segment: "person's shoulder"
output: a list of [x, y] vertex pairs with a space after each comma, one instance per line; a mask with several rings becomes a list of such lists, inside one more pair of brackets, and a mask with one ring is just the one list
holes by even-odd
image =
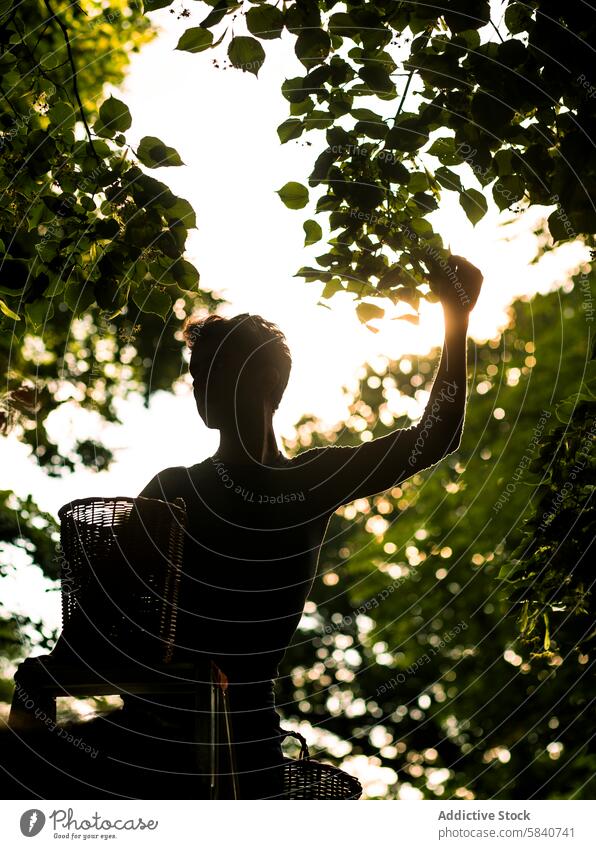
[[167, 467], [163, 469], [155, 475], [155, 478], [161, 480], [170, 480], [179, 478], [184, 476], [188, 474], [188, 468], [184, 466], [174, 466], [170, 467]]
[[156, 475], [155, 479], [165, 483], [177, 485], [197, 480], [208, 475], [209, 469], [212, 468], [212, 463], [209, 458], [189, 466], [176, 466], [168, 467], [164, 469]]
[[139, 494], [141, 496], [166, 500], [171, 492], [175, 492], [188, 477], [188, 469], [183, 466], [172, 466], [163, 469], [154, 475]]
[[203, 469], [209, 466], [212, 457], [208, 457], [203, 460], [189, 466], [180, 465], [168, 467], [159, 472], [158, 475], [163, 476], [176, 477], [181, 475], [185, 476], [195, 471]]

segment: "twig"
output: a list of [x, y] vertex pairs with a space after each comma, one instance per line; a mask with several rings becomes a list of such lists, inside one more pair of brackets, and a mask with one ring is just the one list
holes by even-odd
[[84, 125], [91, 149], [93, 155], [98, 163], [101, 164], [101, 159], [97, 154], [93, 145], [93, 141], [90, 129], [86, 117], [78, 88], [76, 66], [74, 60], [67, 27], [54, 11], [51, 4], [51, 0], [44, 0], [45, 5], [52, 16], [56, 21], [63, 34], [69, 60], [72, 70], [72, 80], [75, 97], [78, 105], [81, 118]]
[[21, 45], [27, 53], [30, 59], [34, 65], [38, 73], [45, 79], [53, 85], [64, 91], [66, 96], [68, 97], [68, 93], [66, 87], [61, 83], [55, 80], [42, 68], [41, 63], [37, 60], [33, 51], [27, 43], [25, 32], [19, 28], [18, 20], [16, 17], [13, 23], [14, 23], [15, 28], [21, 39]]
[[489, 22], [497, 34], [503, 44], [504, 40], [498, 29], [498, 28], [492, 20], [490, 18]]
[[[397, 112], [393, 120], [396, 121], [401, 113], [415, 72], [414, 68], [409, 72], [407, 81], [401, 98], [399, 103]], [[426, 41], [425, 48], [427, 45], [433, 30], [429, 30], [426, 35]]]
[[409, 88], [413, 78], [414, 72], [415, 72], [413, 68], [408, 75], [408, 78], [401, 98], [399, 103], [397, 112], [394, 118], [394, 121], [397, 121], [397, 119], [401, 113]]
[[35, 44], [32, 49], [35, 51], [42, 39], [48, 27], [50, 22], [48, 21], [43, 28]]

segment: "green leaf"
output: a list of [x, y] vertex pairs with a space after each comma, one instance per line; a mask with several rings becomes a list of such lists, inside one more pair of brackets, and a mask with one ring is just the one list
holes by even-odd
[[316, 221], [309, 219], [303, 223], [303, 228], [305, 232], [305, 241], [304, 243], [305, 247], [313, 244], [319, 241], [322, 237], [322, 228]]
[[327, 282], [332, 279], [333, 276], [331, 272], [325, 271], [321, 269], [317, 269], [310, 267], [303, 267], [293, 276], [298, 277], [304, 277], [306, 282], [318, 281]]
[[311, 97], [307, 97], [305, 100], [298, 102], [290, 102], [290, 115], [293, 117], [307, 115], [314, 111], [314, 103]]
[[484, 216], [487, 211], [487, 200], [481, 192], [473, 188], [462, 191], [460, 194], [460, 203], [470, 221], [474, 226]]
[[51, 123], [62, 130], [74, 127], [76, 120], [76, 110], [69, 102], [60, 101], [53, 104], [47, 113]]
[[83, 314], [95, 300], [95, 296], [91, 282], [81, 282], [77, 280], [72, 280], [67, 283], [64, 292], [64, 301], [75, 316]]
[[161, 140], [155, 137], [145, 136], [140, 141], [136, 154], [139, 160], [145, 165], [150, 168], [172, 166], [180, 166], [184, 164], [176, 150], [174, 148], [166, 146]]
[[551, 643], [549, 623], [549, 617], [547, 613], [543, 613], [544, 629], [544, 642], [543, 640], [544, 651], [547, 652], [550, 650]]
[[548, 227], [554, 242], [564, 241], [569, 239], [570, 235], [568, 231], [569, 227], [569, 220], [561, 209], [557, 207], [548, 218]]
[[146, 212], [139, 211], [128, 221], [126, 227], [124, 235], [124, 240], [127, 245], [140, 248], [151, 247], [155, 247], [162, 231], [162, 224], [160, 216], [154, 209]]
[[408, 185], [408, 188], [411, 194], [415, 194], [420, 192], [424, 192], [429, 187], [427, 172], [417, 171], [410, 174]]
[[305, 127], [301, 120], [297, 118], [289, 118], [277, 127], [278, 136], [282, 144], [290, 140], [298, 138], [302, 133], [304, 131]]
[[50, 262], [59, 254], [59, 242], [49, 239], [47, 239], [39, 242], [36, 246], [37, 253], [42, 261], [46, 263]]
[[410, 221], [410, 226], [413, 231], [417, 234], [423, 237], [428, 237], [433, 231], [432, 225], [425, 219], [421, 218], [417, 218]]
[[495, 202], [500, 210], [505, 209], [523, 198], [525, 189], [524, 181], [517, 175], [510, 174], [499, 178], [495, 183], [492, 191]]
[[174, 279], [181, 289], [192, 292], [196, 292], [199, 287], [200, 276], [198, 270], [189, 262], [183, 259], [178, 259], [172, 268]]
[[412, 152], [422, 147], [428, 140], [428, 132], [416, 117], [415, 119], [405, 119], [391, 129], [385, 139], [386, 148], [398, 150], [400, 153], [407, 152]]
[[265, 60], [265, 53], [263, 48], [257, 40], [251, 37], [243, 36], [237, 36], [232, 39], [228, 48], [228, 56], [233, 66], [242, 70], [257, 75]]
[[262, 39], [274, 39], [280, 37], [284, 24], [284, 15], [280, 10], [272, 6], [264, 5], [254, 7], [248, 10], [246, 14], [246, 22], [248, 30], [255, 35]]
[[305, 125], [310, 129], [326, 129], [332, 126], [333, 122], [333, 118], [330, 114], [320, 110], [315, 110], [310, 112], [305, 116], [304, 121]]
[[461, 157], [457, 154], [454, 137], [443, 137], [435, 140], [435, 141], [428, 150], [428, 153], [438, 158], [442, 165], [449, 166], [457, 165], [461, 163]]
[[243, 4], [240, 2], [235, 2], [235, 0], [212, 0], [207, 4], [213, 6], [212, 11], [200, 22], [200, 26], [206, 29], [211, 29], [223, 20], [226, 15], [239, 8]]
[[20, 321], [20, 316], [9, 307], [4, 300], [0, 299], [0, 310], [3, 314], [12, 319], [16, 321]]
[[382, 149], [376, 158], [381, 175], [386, 179], [393, 183], [403, 184], [408, 182], [410, 178], [410, 174], [408, 170], [396, 157], [391, 151]]
[[385, 290], [398, 285], [402, 284], [408, 280], [408, 277], [399, 263], [398, 264], [390, 268], [382, 274], [379, 280], [377, 289], [381, 290]]
[[50, 282], [44, 294], [45, 298], [51, 299], [55, 297], [63, 292], [65, 287], [65, 279], [61, 276], [55, 276], [50, 278]]
[[172, 4], [173, 0], [143, 0], [143, 9], [145, 13], [168, 7]]
[[291, 209], [301, 209], [308, 203], [309, 197], [308, 189], [303, 185], [297, 182], [291, 181], [287, 183], [277, 192], [284, 204]]
[[366, 323], [374, 319], [380, 319], [384, 317], [385, 312], [383, 308], [371, 303], [361, 302], [356, 308], [356, 313], [359, 319], [362, 323]]
[[189, 201], [183, 198], [176, 198], [176, 202], [166, 210], [165, 215], [169, 222], [178, 220], [188, 229], [196, 229], [197, 225], [195, 212]]
[[479, 29], [487, 24], [490, 18], [490, 5], [488, 0], [450, 0], [447, 10], [444, 15], [444, 19], [451, 31], [455, 33], [471, 29]]
[[[126, 173], [125, 177], [135, 200], [138, 205], [148, 207], [152, 206], [169, 207], [175, 203], [175, 198], [167, 186], [163, 183], [148, 175], [143, 173], [139, 168], [132, 168]], [[171, 197], [171, 203], [168, 201]]]
[[54, 312], [52, 303], [43, 298], [39, 299], [25, 305], [25, 314], [28, 322], [36, 331], [40, 328], [52, 318]]
[[496, 152], [493, 158], [493, 167], [500, 178], [512, 174], [514, 170], [514, 151], [510, 148], [505, 148]]
[[408, 314], [402, 314], [394, 318], [397, 320], [401, 320], [406, 321], [414, 325], [419, 325], [420, 319], [418, 315]]
[[93, 229], [90, 234], [92, 238], [102, 240], [112, 240], [120, 233], [120, 226], [118, 221], [113, 218], [96, 219]]
[[378, 93], [378, 92], [386, 94], [391, 93], [395, 96], [396, 92], [395, 85], [386, 70], [382, 65], [369, 64], [359, 69], [359, 76], [373, 92]]
[[309, 88], [307, 88], [302, 77], [293, 77], [295, 78], [286, 79], [282, 85], [281, 90], [283, 96], [291, 103], [300, 103], [307, 99], [309, 95]]
[[361, 28], [358, 24], [349, 14], [343, 13], [334, 13], [329, 20], [329, 31], [342, 37], [347, 37], [355, 39], [360, 38]]
[[359, 136], [365, 136], [372, 139], [382, 140], [386, 137], [389, 130], [385, 123], [382, 121], [375, 122], [367, 121], [357, 121], [354, 127], [354, 132]]
[[351, 205], [361, 210], [372, 210], [381, 204], [387, 194], [381, 186], [359, 182], [352, 183], [348, 182], [345, 187], [346, 198]]
[[321, 63], [328, 56], [331, 46], [331, 42], [328, 33], [321, 29], [313, 28], [308, 28], [301, 32], [297, 39], [295, 46], [295, 53], [298, 58], [306, 68], [311, 68]]
[[80, 198], [80, 203], [83, 208], [86, 212], [91, 212], [95, 211], [97, 207], [95, 201], [90, 197], [85, 195]]
[[126, 104], [114, 97], [109, 97], [101, 106], [99, 112], [99, 116], [101, 124], [110, 135], [123, 132], [130, 128], [132, 121], [130, 112]]
[[344, 291], [344, 287], [339, 278], [335, 277], [328, 282], [326, 284], [321, 294], [322, 298], [329, 299], [339, 291]]
[[458, 174], [446, 167], [440, 167], [435, 172], [435, 177], [441, 186], [449, 190], [461, 192], [463, 188]]
[[192, 27], [185, 31], [179, 40], [175, 49], [188, 52], [195, 53], [201, 52], [211, 47], [213, 42], [213, 35], [210, 30], [199, 27]]
[[515, 110], [496, 96], [492, 96], [486, 92], [482, 91], [477, 91], [471, 102], [470, 107], [471, 114], [473, 119], [480, 128], [496, 134], [502, 139], [506, 128], [514, 118]]
[[170, 310], [172, 302], [170, 295], [160, 289], [159, 285], [155, 281], [147, 280], [139, 283], [133, 293], [132, 298], [134, 302], [139, 308], [143, 312], [156, 314], [165, 320]]
[[510, 33], [515, 34], [528, 30], [532, 23], [532, 9], [524, 3], [519, 3], [515, 2], [509, 4], [505, 12], [505, 23]]

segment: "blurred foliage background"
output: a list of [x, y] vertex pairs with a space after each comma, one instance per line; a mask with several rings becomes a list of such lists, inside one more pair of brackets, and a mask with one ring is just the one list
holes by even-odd
[[[595, 760], [591, 739], [594, 702], [594, 619], [593, 582], [595, 389], [586, 389], [586, 373], [592, 374], [591, 341], [585, 322], [585, 283], [594, 273], [576, 278], [574, 287], [511, 305], [511, 325], [500, 337], [480, 346], [470, 341], [470, 399], [461, 449], [441, 464], [381, 496], [344, 507], [333, 517], [321, 558], [321, 575], [301, 629], [286, 659], [279, 689], [281, 705], [308, 737], [356, 770], [363, 757], [376, 766], [378, 794], [435, 798], [593, 798]], [[316, 421], [304, 420], [298, 427], [299, 445], [357, 444], [367, 430], [376, 437], [407, 421], [393, 421], [389, 408], [397, 393], [413, 396], [428, 387], [439, 352], [434, 357], [387, 362], [381, 370], [366, 369], [348, 419], [330, 434], [319, 431]], [[563, 481], [573, 484], [559, 501]], [[569, 473], [574, 464], [582, 467], [571, 481]], [[311, 725], [325, 732], [322, 736], [308, 732]], [[546, 512], [549, 529], [539, 531]], [[584, 454], [577, 458], [581, 438]]]

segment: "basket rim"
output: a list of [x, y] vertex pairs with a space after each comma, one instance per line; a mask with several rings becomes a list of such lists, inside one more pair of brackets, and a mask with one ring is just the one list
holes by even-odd
[[134, 505], [137, 501], [158, 502], [169, 506], [182, 513], [187, 511], [180, 505], [175, 502], [183, 500], [179, 498], [173, 501], [169, 501], [162, 499], [150, 498], [143, 496], [122, 496], [116, 495], [114, 496], [91, 496], [72, 500], [62, 505], [59, 509], [57, 515], [61, 521], [69, 510], [76, 506], [94, 503], [104, 503], [106, 504], [118, 501]]
[[292, 769], [307, 769], [308, 765], [312, 765], [314, 769], [334, 774], [338, 776], [347, 784], [353, 787], [355, 791], [363, 792], [361, 781], [335, 765], [324, 763], [310, 757], [304, 758], [291, 758], [284, 756], [283, 761], [283, 767], [284, 771]]
[[311, 764], [318, 768], [325, 770], [337, 772], [348, 777], [351, 780], [360, 783], [358, 779], [335, 765], [323, 762], [311, 757], [299, 758], [293, 758], [286, 756], [283, 757], [284, 766], [288, 764], [298, 764], [300, 769], [305, 766]]

